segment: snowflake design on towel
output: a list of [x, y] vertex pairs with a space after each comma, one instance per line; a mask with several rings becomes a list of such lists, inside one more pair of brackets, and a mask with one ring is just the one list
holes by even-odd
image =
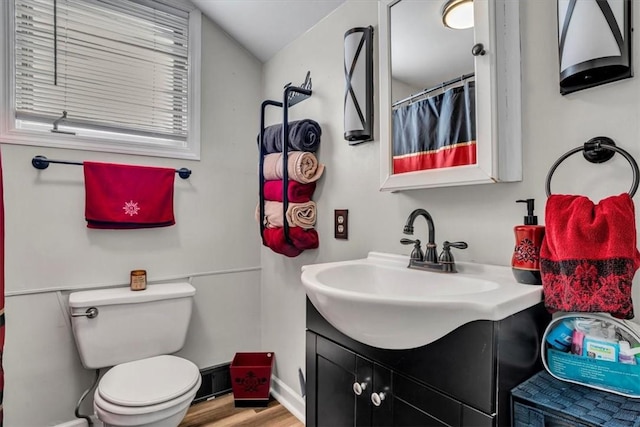
[[130, 201], [125, 203], [122, 209], [124, 210], [126, 215], [132, 216], [137, 215], [140, 209], [137, 202], [135, 202], [132, 200]]

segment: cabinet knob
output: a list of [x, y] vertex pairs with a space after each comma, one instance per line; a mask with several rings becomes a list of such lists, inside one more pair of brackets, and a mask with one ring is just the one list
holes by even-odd
[[367, 383], [365, 382], [360, 383], [356, 382], [353, 385], [353, 390], [354, 394], [358, 395], [358, 396], [362, 394], [363, 390], [365, 390], [367, 386]]
[[372, 393], [371, 395], [371, 399], [372, 403], [376, 406], [380, 406], [382, 402], [385, 398], [385, 393], [383, 392], [379, 392], [381, 393]]

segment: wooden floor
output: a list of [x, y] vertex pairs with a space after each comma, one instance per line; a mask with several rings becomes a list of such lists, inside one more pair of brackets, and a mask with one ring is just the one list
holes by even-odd
[[250, 427], [254, 426], [267, 427], [303, 427], [304, 425], [294, 416], [275, 400], [271, 401], [267, 407], [263, 408], [235, 408], [234, 402], [232, 394], [228, 394], [216, 398], [212, 400], [199, 403], [191, 406], [186, 416], [178, 427]]

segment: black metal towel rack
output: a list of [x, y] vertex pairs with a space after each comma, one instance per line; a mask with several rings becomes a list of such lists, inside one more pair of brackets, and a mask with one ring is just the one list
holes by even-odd
[[[48, 168], [49, 164], [53, 163], [57, 164], [78, 165], [82, 166], [84, 162], [79, 162], [60, 160], [55, 160], [49, 159], [44, 156], [39, 155], [32, 158], [32, 163], [33, 167], [37, 169], [43, 170]], [[181, 168], [174, 171], [183, 179], [189, 178], [192, 172], [190, 169], [185, 168]]]
[[640, 173], [636, 160], [625, 150], [616, 146], [614, 141], [607, 137], [595, 137], [586, 142], [583, 146], [576, 147], [562, 155], [551, 167], [547, 175], [545, 188], [547, 197], [551, 196], [551, 191], [550, 184], [553, 174], [559, 165], [566, 159], [575, 153], [582, 152], [585, 159], [592, 163], [602, 163], [607, 161], [613, 157], [616, 152], [622, 155], [629, 163], [632, 169], [633, 175], [633, 182], [628, 194], [633, 198], [639, 186]]
[[283, 111], [282, 141], [283, 209], [283, 229], [285, 241], [290, 244], [292, 244], [289, 234], [289, 226], [286, 214], [288, 207], [288, 150], [289, 134], [288, 111], [289, 108], [308, 98], [312, 95], [312, 85], [310, 73], [308, 71], [304, 82], [300, 87], [288, 85], [284, 86], [283, 102], [268, 100], [263, 101], [261, 108], [260, 133], [259, 144], [259, 204], [260, 232], [264, 245], [264, 231], [265, 227], [264, 220], [265, 215], [264, 206], [264, 156], [266, 155], [263, 142], [265, 126], [265, 111], [267, 106], [272, 106], [281, 107]]

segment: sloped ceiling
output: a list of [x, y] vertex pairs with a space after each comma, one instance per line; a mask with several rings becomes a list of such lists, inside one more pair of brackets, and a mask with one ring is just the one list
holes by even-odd
[[346, 0], [191, 0], [201, 11], [260, 60], [264, 62], [268, 60], [284, 47], [311, 28], [318, 22], [342, 4]]

